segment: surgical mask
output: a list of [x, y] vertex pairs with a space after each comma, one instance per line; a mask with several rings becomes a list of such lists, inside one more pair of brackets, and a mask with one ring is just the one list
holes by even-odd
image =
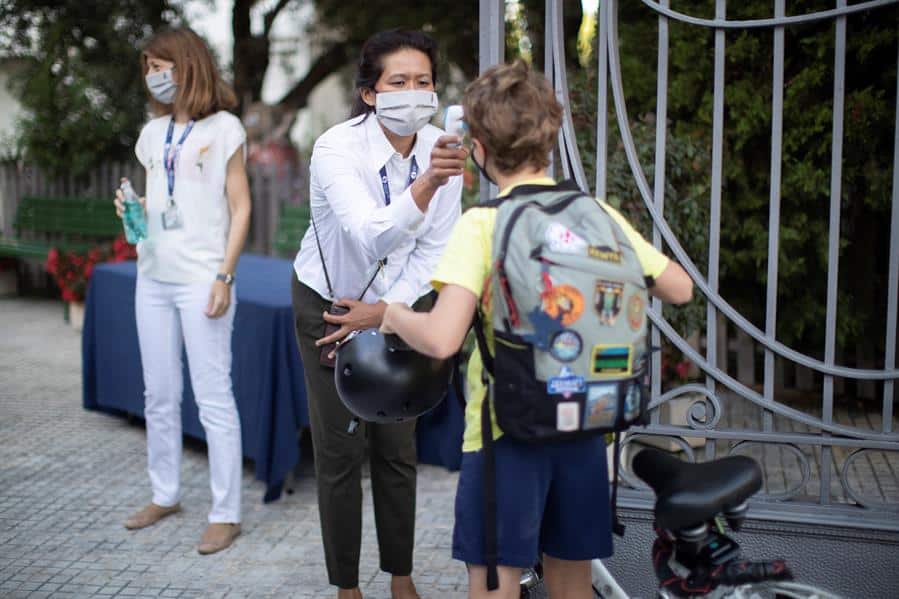
[[376, 115], [382, 125], [399, 136], [409, 136], [414, 134], [425, 126], [437, 111], [438, 103], [437, 95], [434, 91], [416, 90], [409, 91], [379, 92], [376, 96]]
[[153, 98], [163, 104], [173, 104], [177, 91], [177, 85], [174, 80], [172, 74], [172, 68], [167, 70], [148, 74], [145, 79], [149, 90]]

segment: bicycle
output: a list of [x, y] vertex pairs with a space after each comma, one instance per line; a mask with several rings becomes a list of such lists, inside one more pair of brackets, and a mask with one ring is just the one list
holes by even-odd
[[[738, 531], [747, 514], [749, 498], [761, 489], [762, 475], [758, 462], [747, 456], [732, 456], [702, 463], [687, 463], [659, 450], [648, 448], [637, 453], [632, 462], [633, 472], [651, 488], [656, 496], [654, 512], [656, 536], [652, 551], [655, 574], [659, 582], [658, 595], [659, 599], [840, 599], [838, 595], [792, 580], [791, 572], [783, 560], [749, 561], [741, 559], [739, 545], [724, 533], [722, 518], [734, 532]], [[601, 560], [592, 560], [593, 595], [598, 599], [630, 599]], [[541, 595], [542, 577], [538, 564], [522, 573], [521, 598], [528, 599]]]

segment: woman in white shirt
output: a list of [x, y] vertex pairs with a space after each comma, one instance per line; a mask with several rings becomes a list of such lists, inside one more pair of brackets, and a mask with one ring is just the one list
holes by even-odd
[[[141, 60], [155, 117], [140, 132], [135, 155], [147, 170], [146, 209], [147, 237], [138, 243], [138, 273], [135, 306], [144, 382], [149, 474], [153, 493], [151, 502], [126, 520], [127, 529], [142, 529], [180, 510], [180, 485], [182, 373], [182, 348], [186, 349], [192, 384], [208, 446], [212, 499], [207, 528], [197, 549], [202, 554], [214, 553], [230, 545], [240, 531], [240, 496], [242, 457], [240, 423], [231, 383], [231, 337], [235, 308], [233, 284], [235, 267], [249, 228], [250, 198], [244, 163], [245, 132], [239, 120], [226, 110], [236, 106], [235, 94], [220, 77], [205, 41], [187, 27], [159, 31], [147, 44]], [[116, 209], [122, 216], [122, 191], [117, 192]]]
[[[394, 599], [418, 597], [411, 579], [415, 511], [416, 455], [414, 421], [391, 424], [363, 423], [353, 432], [353, 415], [341, 404], [335, 388], [333, 369], [326, 365], [330, 344], [345, 337], [349, 332], [378, 326], [387, 304], [395, 301], [426, 310], [431, 302], [430, 277], [460, 211], [462, 171], [468, 151], [450, 146], [461, 140], [427, 124], [436, 111], [436, 43], [423, 32], [395, 30], [374, 34], [363, 47], [356, 82], [358, 95], [350, 119], [329, 129], [316, 141], [311, 160], [310, 200], [313, 223], [306, 232], [294, 264], [296, 274], [292, 283], [296, 332], [305, 371], [323, 540], [329, 581], [338, 588], [338, 599], [361, 598], [358, 581], [362, 512], [361, 470], [367, 448], [370, 458], [372, 491], [382, 570], [392, 574], [391, 591]], [[349, 310], [343, 315], [324, 314], [333, 303]], [[326, 320], [337, 331], [325, 333]]]

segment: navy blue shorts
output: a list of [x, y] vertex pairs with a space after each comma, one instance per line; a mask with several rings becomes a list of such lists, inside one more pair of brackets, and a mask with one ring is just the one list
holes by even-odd
[[[541, 552], [563, 560], [589, 560], [612, 555], [611, 523], [605, 439], [599, 435], [587, 439], [541, 444], [527, 444], [504, 436], [495, 442], [496, 469], [498, 564], [522, 568], [533, 566]], [[453, 557], [466, 563], [485, 565], [484, 546], [485, 540], [483, 450], [463, 453], [455, 506], [455, 524], [453, 538]]]

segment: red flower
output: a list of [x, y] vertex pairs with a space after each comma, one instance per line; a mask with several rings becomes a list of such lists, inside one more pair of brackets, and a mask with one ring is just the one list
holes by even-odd
[[47, 259], [45, 267], [48, 273], [54, 275], [56, 272], [58, 265], [59, 253], [56, 248], [51, 248], [48, 253]]
[[85, 296], [95, 265], [104, 262], [119, 262], [136, 257], [135, 248], [127, 243], [122, 235], [111, 242], [95, 246], [84, 252], [75, 252], [69, 251], [61, 253], [57, 248], [51, 249], [48, 254], [45, 266], [47, 271], [54, 279], [60, 290], [62, 299], [66, 301], [82, 301]]

